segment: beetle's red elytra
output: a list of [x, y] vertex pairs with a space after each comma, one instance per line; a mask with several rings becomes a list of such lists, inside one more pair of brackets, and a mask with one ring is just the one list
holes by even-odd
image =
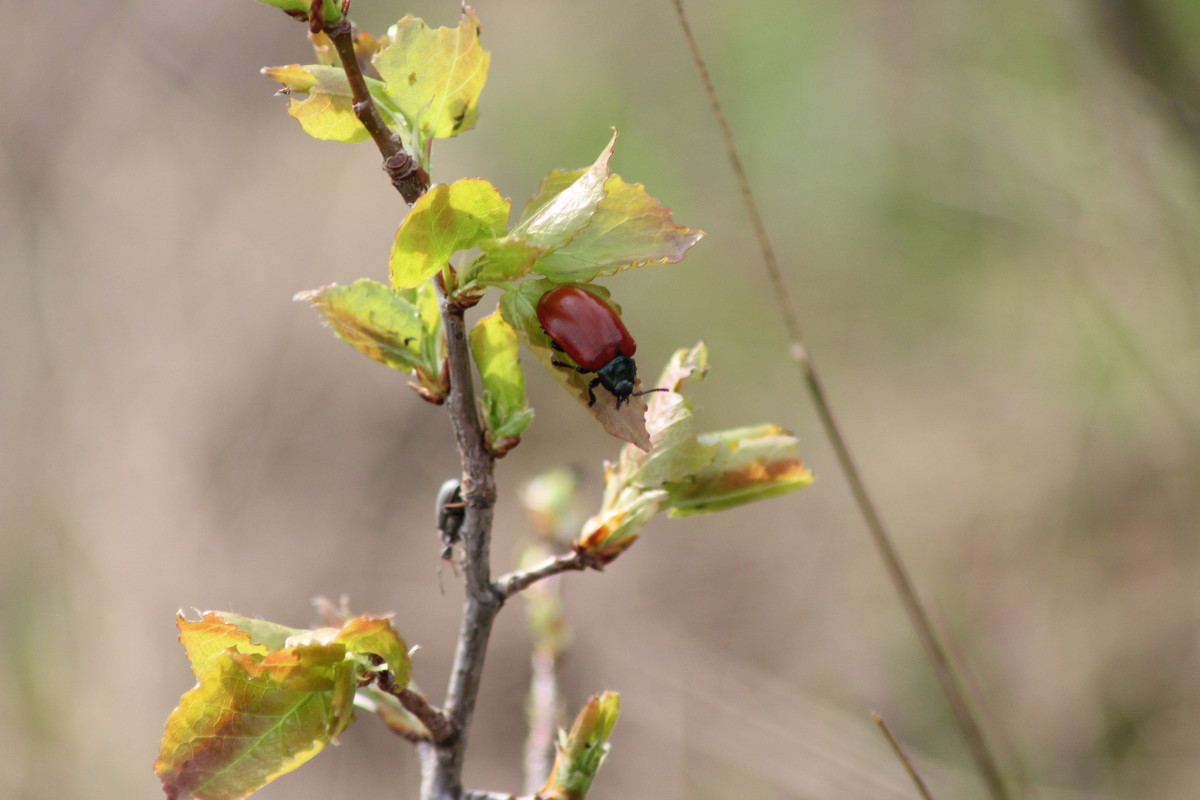
[[[595, 294], [577, 285], [563, 285], [550, 290], [540, 298], [537, 308], [538, 320], [555, 347], [571, 358], [575, 365], [554, 361], [554, 365], [570, 368], [582, 373], [595, 373], [596, 377], [588, 384], [589, 406], [596, 403], [594, 387], [600, 384], [616, 398], [618, 408], [630, 397], [647, 393], [633, 391], [636, 380], [636, 365], [632, 357], [636, 351], [636, 343], [615, 310]], [[662, 388], [647, 391], [667, 391]]]

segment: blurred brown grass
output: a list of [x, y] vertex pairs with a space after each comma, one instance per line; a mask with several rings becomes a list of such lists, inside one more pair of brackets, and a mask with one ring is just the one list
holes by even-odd
[[[1197, 149], [1163, 110], [1172, 98], [1130, 71], [1083, 0], [1011, 3], [759, 2], [690, 8], [837, 409], [916, 580], [969, 669], [992, 734], [1022, 795], [1049, 798], [1200, 796], [1198, 664], [1200, 456]], [[0, 795], [9, 799], [157, 797], [151, 765], [165, 716], [192, 682], [172, 624], [177, 608], [222, 608], [304, 626], [311, 595], [349, 593], [354, 609], [391, 612], [418, 652], [416, 678], [438, 700], [458, 619], [458, 589], [438, 590], [431, 498], [457, 465], [448, 425], [389, 372], [351, 353], [290, 298], [296, 290], [383, 274], [391, 233], [404, 212], [370, 150], [307, 140], [257, 68], [308, 60], [302, 29], [261, 4], [27, 4], [18, 11], [0, 126], [0, 330]], [[622, 132], [614, 167], [709, 234], [684, 264], [640, 271], [613, 283], [648, 373], [675, 349], [705, 338], [715, 367], [697, 395], [709, 428], [773, 420], [797, 430], [820, 482], [801, 494], [715, 518], [659, 523], [607, 573], [569, 577], [566, 600], [577, 632], [564, 677], [573, 707], [591, 690], [620, 689], [625, 711], [594, 798], [914, 797], [868, 714], [881, 712], [941, 798], [982, 793], [916, 642], [890, 591], [792, 369], [719, 144], [667, 3], [560, 4], [477, 1], [493, 66], [478, 129], [438, 149], [435, 180], [484, 175], [521, 205], [547, 169], [589, 164], [615, 124]], [[526, 529], [515, 499], [522, 479], [561, 462], [581, 468], [594, 501], [612, 444], [541, 375], [530, 373], [537, 423], [501, 467], [497, 567], [508, 567]], [[468, 781], [494, 789], [517, 787], [528, 640], [515, 607], [500, 620], [469, 756]], [[415, 793], [415, 763], [378, 723], [364, 719], [339, 747], [261, 792], [265, 799]], [[1187, 0], [1163, 1], [1181, 70], [1199, 65], [1200, 17]], [[456, 4], [359, 2], [355, 19], [377, 32], [407, 11], [451, 25]]]

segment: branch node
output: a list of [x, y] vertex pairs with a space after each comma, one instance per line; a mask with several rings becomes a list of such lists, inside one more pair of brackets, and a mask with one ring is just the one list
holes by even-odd
[[[427, 173], [410, 154], [400, 149], [384, 158], [383, 169], [388, 175], [392, 183], [410, 204], [414, 201], [429, 188], [430, 179]], [[358, 103], [355, 107], [357, 113]], [[413, 199], [409, 199], [411, 193]]]
[[444, 745], [452, 742], [458, 738], [460, 732], [452, 720], [441, 710], [433, 706], [418, 692], [407, 687], [392, 693], [408, 711], [418, 718], [429, 732], [430, 740], [436, 745]]

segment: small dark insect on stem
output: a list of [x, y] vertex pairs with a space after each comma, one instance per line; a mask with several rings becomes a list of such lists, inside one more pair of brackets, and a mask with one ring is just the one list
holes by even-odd
[[438, 493], [436, 507], [437, 526], [443, 547], [441, 554], [443, 560], [452, 560], [454, 547], [461, 543], [461, 530], [466, 513], [461, 491], [461, 482], [457, 479], [449, 479], [442, 484]]

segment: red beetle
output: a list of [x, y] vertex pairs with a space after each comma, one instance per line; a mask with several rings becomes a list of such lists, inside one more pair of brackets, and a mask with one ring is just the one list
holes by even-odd
[[618, 410], [629, 397], [667, 389], [654, 389], [635, 393], [636, 365], [632, 357], [636, 350], [636, 343], [614, 310], [603, 300], [593, 293], [579, 286], [563, 285], [550, 290], [539, 299], [536, 316], [555, 348], [564, 352], [574, 361], [574, 365], [553, 360], [554, 365], [570, 368], [582, 373], [596, 373], [596, 377], [588, 385], [589, 407], [596, 402], [594, 386], [601, 385], [615, 396]]

